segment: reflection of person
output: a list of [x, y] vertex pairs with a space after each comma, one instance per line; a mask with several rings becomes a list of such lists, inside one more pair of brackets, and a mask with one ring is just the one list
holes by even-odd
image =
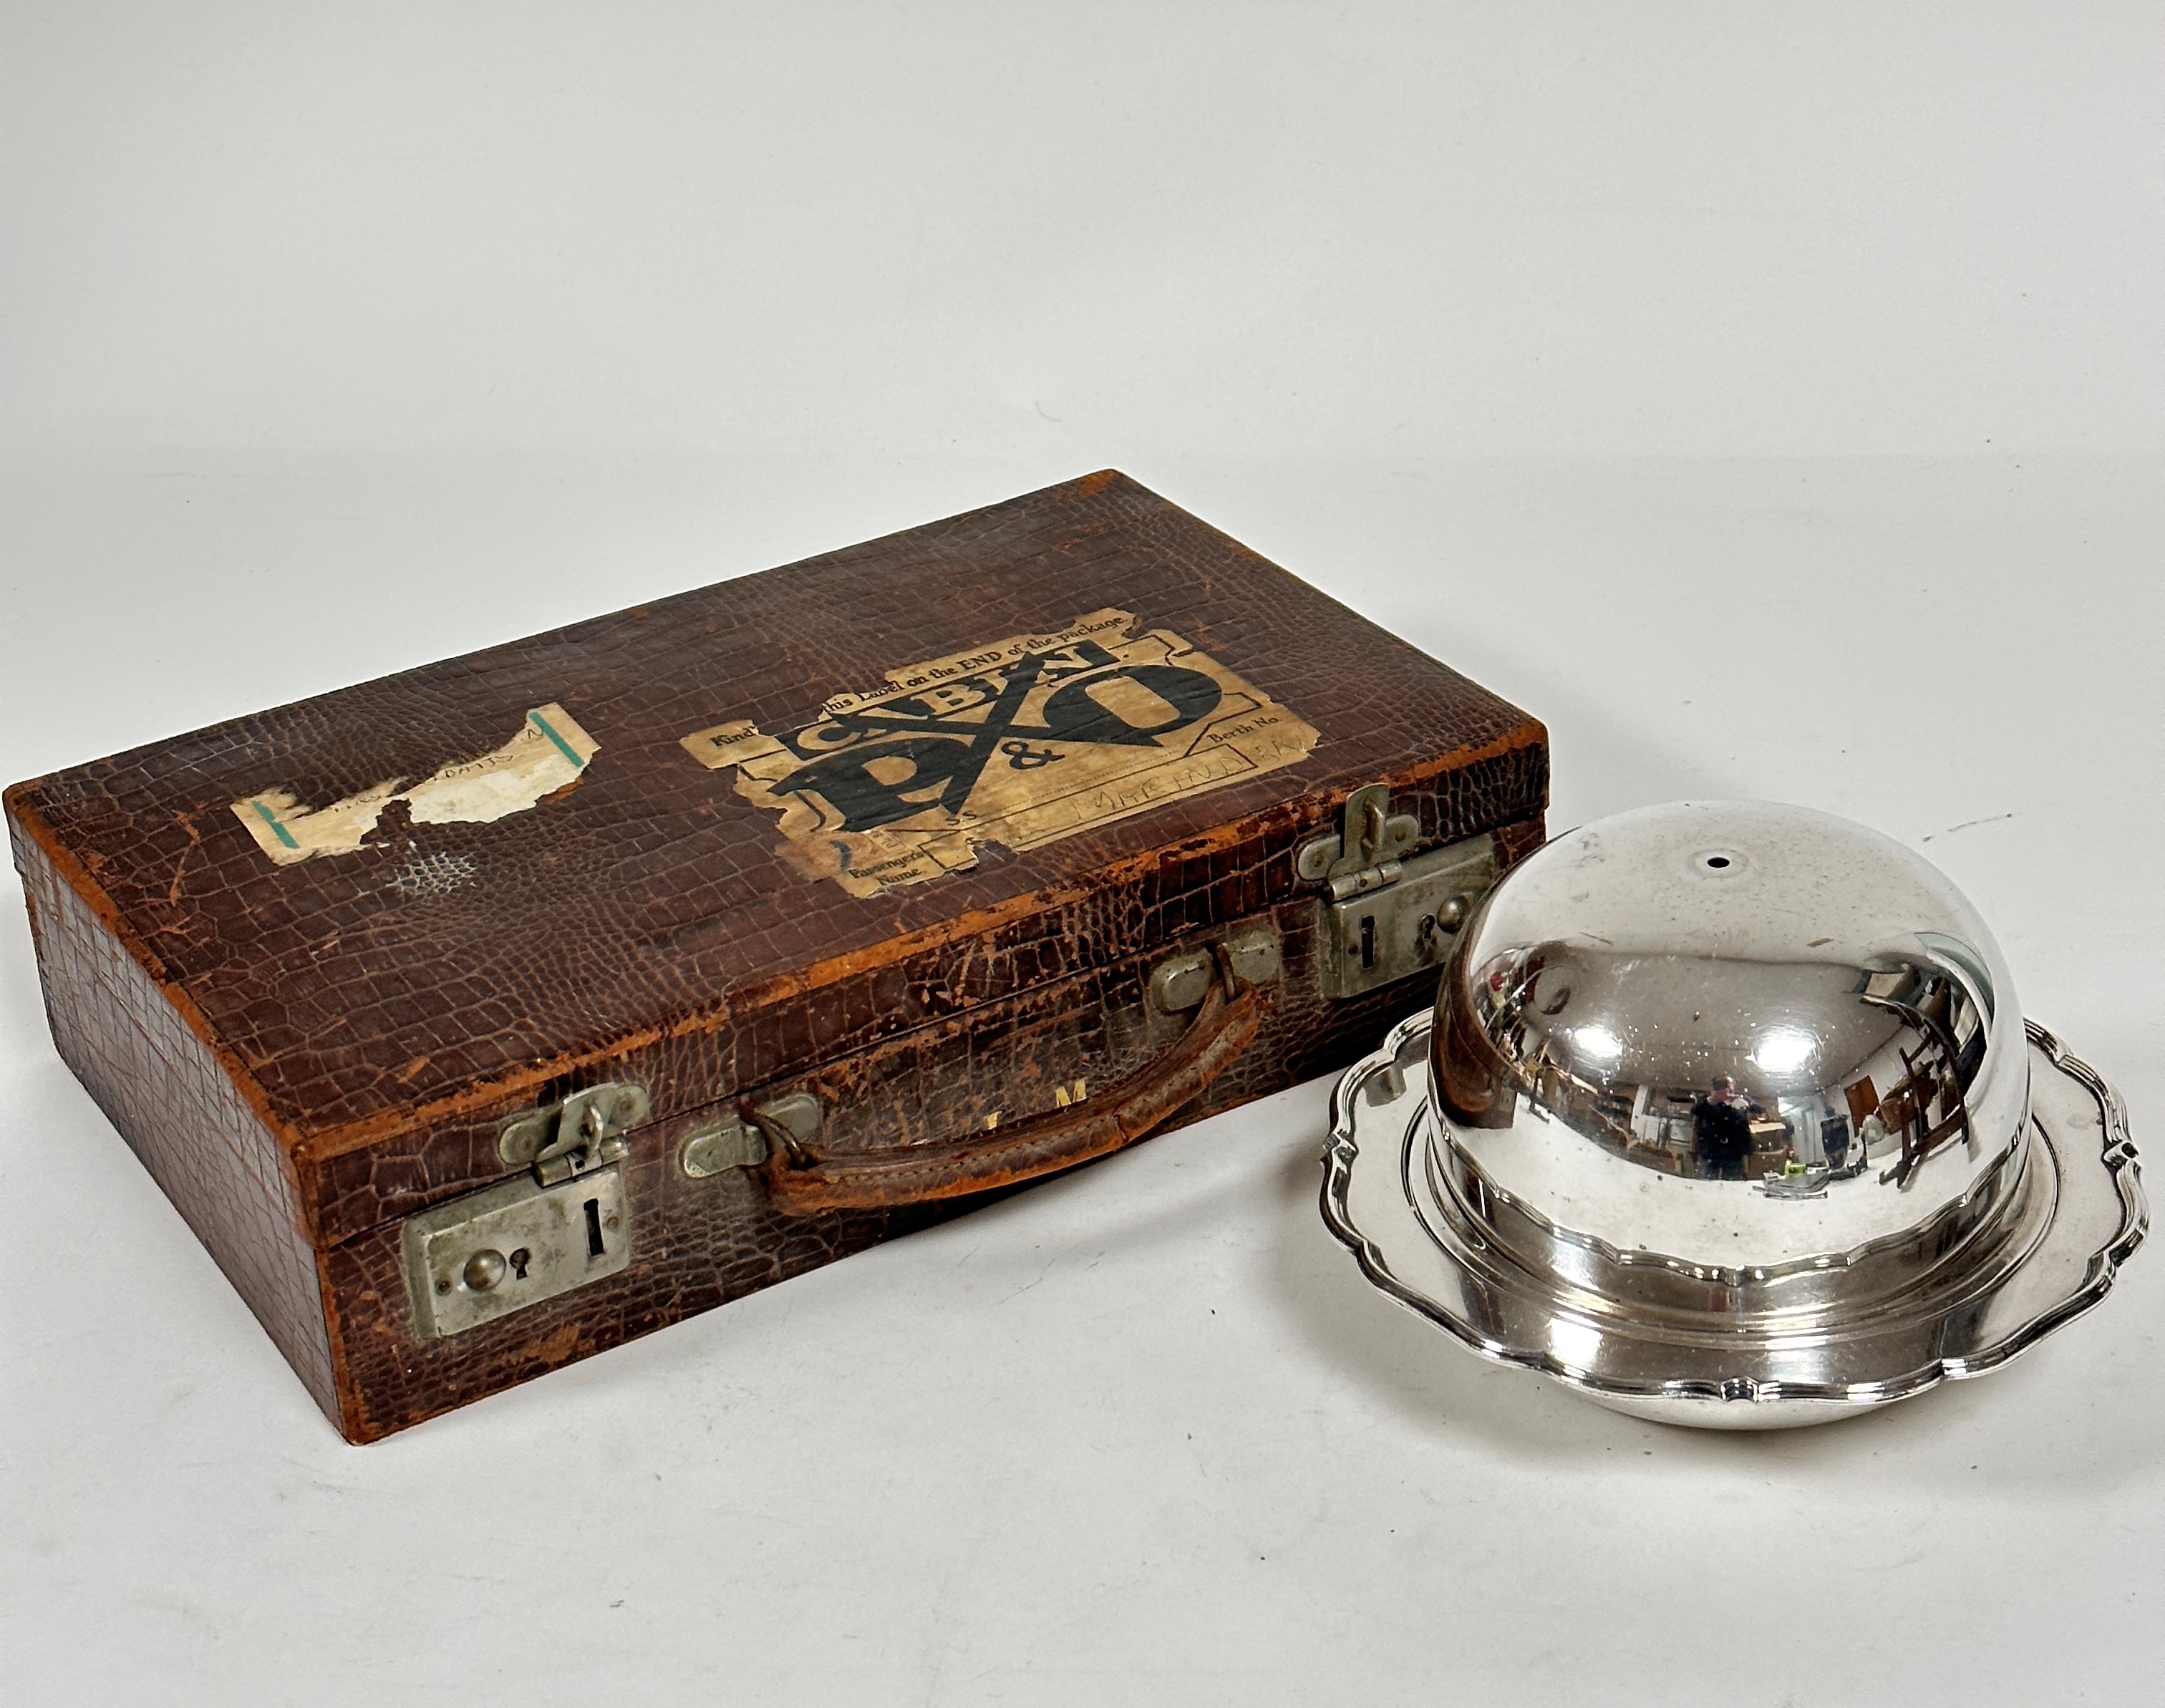
[[1838, 1173], [1846, 1166], [1850, 1143], [1850, 1134], [1847, 1124], [1838, 1117], [1825, 1122], [1820, 1130], [1825, 1163], [1831, 1173]]
[[1888, 1128], [1876, 1107], [1864, 1120], [1859, 1130], [1858, 1138], [1862, 1158], [1868, 1159], [1875, 1148], [1884, 1149], [1888, 1139]]
[[1742, 1180], [1752, 1145], [1748, 1112], [1748, 1100], [1737, 1091], [1731, 1080], [1724, 1075], [1715, 1080], [1710, 1090], [1696, 1100], [1694, 1106], [1694, 1148], [1702, 1176]]

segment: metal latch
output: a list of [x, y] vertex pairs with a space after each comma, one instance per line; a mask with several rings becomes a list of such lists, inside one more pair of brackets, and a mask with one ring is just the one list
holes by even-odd
[[1493, 840], [1485, 834], [1413, 859], [1403, 856], [1418, 836], [1418, 820], [1411, 814], [1390, 812], [1388, 786], [1378, 783], [1355, 791], [1346, 801], [1341, 832], [1313, 839], [1299, 850], [1295, 863], [1301, 877], [1326, 884], [1329, 897], [1320, 901], [1318, 940], [1324, 995], [1331, 1000], [1351, 997], [1441, 964], [1459, 928], [1497, 877]]
[[1306, 880], [1330, 882], [1334, 899], [1387, 885], [1399, 875], [1399, 856], [1419, 838], [1419, 821], [1412, 813], [1390, 813], [1388, 786], [1376, 783], [1355, 790], [1344, 805], [1341, 832], [1317, 838], [1301, 847], [1295, 861], [1298, 875]]
[[403, 1257], [418, 1329], [424, 1338], [448, 1337], [624, 1269], [630, 1256], [629, 1221], [621, 1169], [613, 1164], [549, 1187], [521, 1177], [410, 1217], [402, 1230]]
[[403, 1262], [417, 1326], [424, 1338], [457, 1334], [624, 1269], [629, 1259], [629, 1211], [620, 1162], [628, 1153], [627, 1131], [647, 1115], [651, 1101], [643, 1086], [611, 1081], [510, 1118], [498, 1133], [500, 1160], [530, 1173], [408, 1217], [401, 1234]]
[[535, 1180], [543, 1186], [556, 1184], [624, 1158], [629, 1147], [624, 1134], [647, 1114], [651, 1101], [644, 1088], [635, 1084], [611, 1082], [575, 1092], [561, 1101], [514, 1117], [504, 1124], [498, 1138], [499, 1156], [508, 1167], [530, 1166]]

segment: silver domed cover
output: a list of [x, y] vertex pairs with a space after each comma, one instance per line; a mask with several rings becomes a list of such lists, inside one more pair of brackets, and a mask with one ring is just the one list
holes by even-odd
[[[1445, 975], [1434, 1017], [1402, 1030], [1344, 1082], [1325, 1214], [1402, 1298], [1409, 1267], [1442, 1275], [1415, 1303], [1484, 1352], [1562, 1374], [1598, 1398], [1689, 1421], [1745, 1425], [1819, 1420], [1989, 1366], [2099, 1295], [2146, 1225], [2132, 1157], [2110, 1089], [2025, 1022], [1999, 948], [1968, 901], [1931, 865], [1878, 833], [1822, 813], [1759, 803], [1680, 803], [1623, 814], [1558, 838], [1507, 876], [1469, 920]], [[1358, 1218], [1356, 1161], [1365, 1153], [1370, 1186], [1389, 1177], [1369, 1222], [1398, 1230], [1396, 1267]], [[1413, 1075], [1423, 1084], [1414, 1108], [1397, 1090]], [[1709, 1396], [1764, 1401], [1707, 1410]]]

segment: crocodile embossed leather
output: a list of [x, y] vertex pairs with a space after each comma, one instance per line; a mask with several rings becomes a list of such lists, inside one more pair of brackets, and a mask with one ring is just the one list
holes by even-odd
[[344, 1432], [365, 1442], [965, 1208], [976, 1195], [1039, 1176], [1351, 1063], [1399, 1019], [1423, 1009], [1478, 887], [1541, 842], [1548, 757], [1540, 723], [1125, 477], [1109, 470], [903, 533], [319, 696], [15, 786], [5, 795], [56, 1045]]

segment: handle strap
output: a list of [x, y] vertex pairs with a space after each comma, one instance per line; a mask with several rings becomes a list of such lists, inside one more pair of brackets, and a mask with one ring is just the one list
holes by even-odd
[[822, 1154], [770, 1121], [758, 1122], [768, 1141], [767, 1159], [758, 1171], [774, 1207], [793, 1217], [836, 1210], [888, 1209], [973, 1194], [1040, 1177], [1117, 1151], [1144, 1137], [1205, 1089], [1255, 1039], [1261, 1022], [1260, 997], [1255, 988], [1240, 988], [1224, 951], [1219, 951], [1219, 975], [1179, 1039], [1156, 1059], [1104, 1094], [967, 1138], [840, 1155]]

